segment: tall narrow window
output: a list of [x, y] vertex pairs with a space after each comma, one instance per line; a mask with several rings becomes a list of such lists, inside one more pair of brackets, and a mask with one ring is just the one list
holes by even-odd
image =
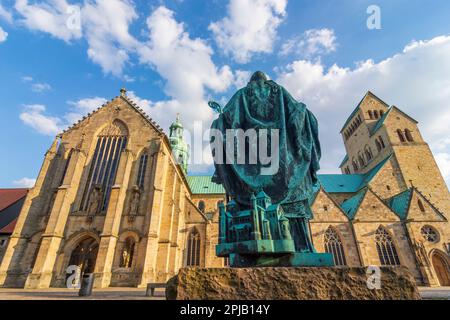
[[391, 236], [389, 234], [383, 227], [379, 227], [376, 232], [375, 236], [376, 246], [380, 261], [382, 266], [396, 265], [400, 265], [399, 257]]
[[187, 256], [187, 266], [200, 266], [200, 248], [201, 244], [200, 235], [197, 229], [195, 227], [190, 233], [188, 237]]
[[408, 142], [413, 142], [414, 140], [412, 136], [412, 134], [410, 130], [409, 129], [405, 129], [405, 135]]
[[144, 184], [145, 176], [148, 160], [148, 154], [145, 152], [141, 155], [139, 163], [138, 174], [137, 178], [136, 185], [140, 187], [141, 190], [145, 189], [144, 188]]
[[378, 153], [380, 150], [381, 152], [382, 147], [381, 149], [381, 145], [379, 141], [377, 140], [375, 140], [376, 145]]
[[419, 198], [418, 201], [418, 205], [421, 212], [425, 212], [425, 208], [421, 200]]
[[382, 148], [384, 149], [385, 148], [385, 144], [383, 139], [380, 135], [379, 137], [379, 140]]
[[405, 142], [405, 138], [402, 131], [399, 129], [398, 128], [397, 132], [400, 142]]
[[125, 150], [128, 139], [128, 131], [125, 125], [120, 121], [116, 120], [108, 126], [98, 135], [97, 142], [93, 157], [91, 161], [91, 165], [87, 183], [82, 201], [81, 210], [85, 211], [88, 210], [90, 202], [89, 199], [92, 194], [96, 194], [97, 197], [99, 192], [92, 192], [98, 189], [101, 193], [101, 201], [98, 205], [99, 211], [105, 211], [108, 205], [111, 188], [114, 183], [121, 154]]
[[358, 158], [360, 166], [363, 167], [365, 166], [365, 163], [363, 158], [360, 154], [358, 157]]
[[69, 154], [65, 162], [62, 177], [61, 175], [60, 185], [63, 185], [64, 181], [65, 178], [67, 173], [68, 167], [69, 166], [72, 155], [72, 149], [69, 153]]
[[371, 110], [368, 111], [369, 117], [371, 119], [373, 119], [373, 114]]
[[325, 233], [325, 252], [333, 254], [334, 264], [337, 266], [345, 266], [346, 264], [346, 260], [342, 243], [339, 236], [336, 232], [332, 227], [329, 227]]
[[374, 113], [374, 118], [377, 119], [379, 118], [379, 114], [377, 110], [375, 110]]
[[131, 268], [132, 266], [134, 256], [135, 246], [135, 241], [132, 237], [128, 237], [125, 241], [123, 249], [121, 253], [121, 260], [120, 267], [123, 268]]
[[358, 166], [356, 160], [353, 159], [352, 162], [353, 167], [354, 171], [358, 171]]
[[202, 200], [200, 200], [198, 204], [198, 208], [203, 214], [205, 211], [206, 206], [204, 201]]

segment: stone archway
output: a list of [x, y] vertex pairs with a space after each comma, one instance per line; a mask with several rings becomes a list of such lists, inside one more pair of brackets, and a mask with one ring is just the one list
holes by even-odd
[[99, 247], [98, 241], [94, 238], [88, 237], [79, 242], [79, 243], [72, 252], [70, 258], [69, 265], [75, 265], [81, 267], [81, 274], [88, 273], [93, 273], [94, 271], [96, 261]]
[[438, 252], [434, 252], [432, 256], [432, 264], [436, 274], [438, 278], [439, 284], [442, 286], [450, 286], [450, 268], [449, 264], [447, 260], [442, 254]]

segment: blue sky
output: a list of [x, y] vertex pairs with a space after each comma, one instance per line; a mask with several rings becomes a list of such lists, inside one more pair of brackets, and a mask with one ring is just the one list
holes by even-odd
[[[214, 117], [205, 103], [211, 98], [225, 103], [255, 70], [264, 70], [273, 79], [282, 84], [297, 98], [305, 102], [319, 119], [323, 149], [322, 172], [338, 172], [338, 166], [345, 153], [339, 130], [346, 118], [368, 89], [390, 104], [394, 104], [418, 120], [424, 137], [430, 144], [446, 180], [450, 181], [450, 111], [448, 105], [450, 96], [450, 54], [450, 1], [389, 0], [385, 1], [343, 0], [253, 0], [202, 1], [198, 0], [158, 1], [98, 0], [81, 1], [65, 0], [30, 1], [0, 0], [0, 86], [2, 93], [0, 108], [0, 142], [4, 151], [0, 160], [0, 187], [17, 187], [30, 185], [37, 175], [44, 156], [56, 133], [87, 112], [101, 105], [104, 100], [118, 95], [120, 87], [125, 86], [131, 97], [165, 128], [179, 112], [188, 129], [194, 120], [201, 120], [206, 128]], [[367, 7], [374, 4], [381, 9], [381, 30], [367, 29]], [[192, 173], [210, 172], [210, 166], [191, 168]], [[73, 12], [73, 4], [80, 8], [80, 25]], [[69, 29], [67, 21], [75, 21]]]

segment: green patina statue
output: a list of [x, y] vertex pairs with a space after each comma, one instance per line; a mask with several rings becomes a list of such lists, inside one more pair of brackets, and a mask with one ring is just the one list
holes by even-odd
[[273, 81], [267, 79], [263, 72], [255, 72], [246, 87], [238, 91], [223, 109], [217, 102], [209, 102], [210, 107], [219, 112], [219, 117], [212, 124], [211, 145], [216, 169], [212, 181], [223, 185], [227, 193], [228, 203], [219, 205], [220, 218], [219, 243], [216, 249], [218, 257], [230, 257], [230, 266], [235, 267], [262, 266], [333, 266], [332, 254], [322, 254], [316, 253], [310, 237], [309, 221], [312, 217], [310, 202], [320, 186], [316, 173], [319, 169], [319, 162], [321, 155], [317, 120], [304, 104], [296, 101], [284, 88]]

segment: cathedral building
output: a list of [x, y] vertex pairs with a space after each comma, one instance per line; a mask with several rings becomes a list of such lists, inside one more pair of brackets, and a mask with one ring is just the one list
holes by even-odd
[[[95, 288], [116, 287], [143, 287], [152, 282], [165, 282], [183, 266], [227, 267], [227, 260], [216, 256], [215, 247], [218, 242], [219, 203], [226, 201], [224, 188], [211, 182], [211, 176], [194, 176], [187, 173], [189, 147], [183, 140], [183, 125], [178, 117], [171, 127], [169, 136], [127, 96], [123, 88], [121, 94], [81, 120], [58, 136], [46, 154], [35, 186], [22, 196], [20, 213], [9, 228], [10, 236], [1, 248], [0, 286], [34, 288], [65, 287], [68, 275], [67, 266], [78, 265], [84, 273], [95, 273]], [[450, 225], [447, 218], [450, 213], [450, 194], [427, 143], [423, 140], [416, 121], [396, 107], [388, 105], [369, 91], [349, 117], [341, 131], [347, 154], [341, 165], [343, 174], [319, 175], [321, 187], [310, 201], [314, 217], [309, 226], [317, 252], [332, 252], [336, 266], [404, 265], [409, 269], [419, 285], [434, 286], [450, 285]]]

